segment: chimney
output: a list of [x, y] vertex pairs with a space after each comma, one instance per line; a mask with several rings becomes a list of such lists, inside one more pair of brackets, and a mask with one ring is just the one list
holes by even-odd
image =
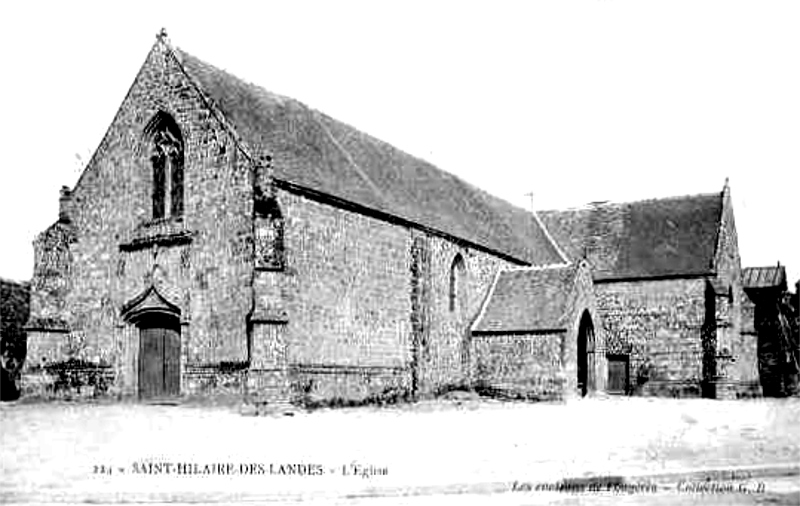
[[62, 223], [70, 223], [71, 219], [70, 215], [71, 205], [71, 198], [72, 200], [71, 190], [66, 186], [62, 186], [60, 191], [59, 206], [59, 216], [58, 221]]

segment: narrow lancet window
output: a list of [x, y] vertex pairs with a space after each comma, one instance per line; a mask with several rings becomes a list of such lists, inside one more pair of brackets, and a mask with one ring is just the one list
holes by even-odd
[[449, 302], [449, 307], [450, 311], [461, 311], [465, 308], [466, 288], [466, 268], [464, 260], [461, 254], [457, 254], [454, 259], [450, 271]]
[[183, 139], [180, 130], [172, 117], [164, 112], [158, 112], [144, 129], [150, 140], [150, 159], [152, 166], [153, 179], [152, 208], [153, 219], [161, 219], [167, 216], [178, 217], [183, 215], [184, 207], [183, 181], [184, 151]]

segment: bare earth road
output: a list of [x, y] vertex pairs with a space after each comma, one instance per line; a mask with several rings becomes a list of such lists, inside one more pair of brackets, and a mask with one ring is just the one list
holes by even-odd
[[[434, 401], [389, 408], [362, 408], [297, 412], [293, 416], [245, 417], [229, 407], [54, 403], [50, 404], [0, 404], [0, 502], [7, 502], [292, 502], [302, 501], [328, 504], [799, 504], [797, 466], [800, 461], [800, 399], [732, 401], [613, 398], [570, 401], [558, 404], [505, 403], [486, 401]], [[563, 488], [564, 482], [580, 485], [587, 476], [604, 476], [610, 489], [577, 491]], [[697, 469], [716, 470], [707, 482], [690, 473]]]

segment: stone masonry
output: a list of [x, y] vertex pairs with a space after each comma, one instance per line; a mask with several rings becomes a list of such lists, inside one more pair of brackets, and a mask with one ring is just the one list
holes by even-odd
[[[224, 121], [217, 117], [162, 43], [155, 45], [93, 157], [75, 187], [62, 196], [62, 215], [59, 222], [37, 239], [28, 366], [34, 369], [43, 362], [63, 361], [72, 358], [97, 365], [111, 365], [115, 373], [109, 394], [136, 395], [135, 365], [138, 352], [138, 335], [134, 327], [120, 319], [120, 308], [152, 283], [181, 308], [181, 344], [184, 392], [190, 394], [211, 384], [193, 371], [224, 364], [244, 363], [247, 359], [246, 317], [251, 305], [252, 190], [249, 160], [236, 144]], [[151, 214], [151, 177], [147, 139], [143, 132], [148, 121], [159, 111], [168, 111], [181, 127], [185, 142], [185, 211], [182, 216], [154, 221]]]
[[[623, 215], [622, 208], [600, 205], [579, 230], [561, 230], [552, 237], [537, 216], [503, 202], [423, 162], [287, 98], [259, 89], [170, 46], [162, 34], [146, 59], [99, 146], [75, 186], [62, 188], [58, 220], [36, 238], [23, 394], [44, 396], [181, 397], [230, 397], [266, 409], [297, 405], [341, 405], [425, 398], [452, 389], [485, 385], [524, 397], [560, 398], [606, 390], [610, 359], [622, 356], [630, 362], [633, 390], [642, 394], [732, 396], [752, 380], [751, 346], [739, 331], [742, 294], [737, 237], [727, 184], [719, 213], [705, 214], [709, 227], [665, 246], [653, 257], [648, 247], [620, 248], [626, 233], [648, 246], [647, 224], [678, 229], [659, 204], [638, 214]], [[518, 304], [520, 328], [491, 321], [486, 332], [474, 331], [492, 303]], [[542, 287], [537, 269], [556, 269], [563, 285]], [[499, 294], [493, 292], [501, 275], [528, 292]], [[642, 276], [638, 265], [670, 270]], [[700, 210], [717, 209], [707, 195]], [[608, 276], [622, 264], [625, 276]], [[700, 205], [686, 198], [680, 206]]]
[[[480, 308], [496, 269], [520, 264], [440, 233], [354, 211], [333, 198], [272, 185], [269, 152], [246, 144], [181, 67], [180, 58], [161, 40], [152, 50], [87, 168], [73, 189], [63, 189], [60, 220], [37, 239], [27, 378], [27, 394], [53, 395], [46, 373], [56, 367], [79, 375], [103, 377], [103, 388], [83, 388], [92, 395], [137, 396], [141, 345], [139, 327], [124, 317], [122, 309], [151, 286], [179, 313], [181, 396], [243, 396], [252, 403], [337, 401], [352, 402], [389, 395], [411, 397], [431, 395], [446, 388], [469, 385], [472, 369], [468, 327]], [[175, 120], [183, 151], [183, 213], [153, 219], [152, 145], [147, 129], [161, 114]], [[281, 264], [260, 268], [256, 263], [258, 217], [253, 204], [261, 193], [277, 207], [284, 225]], [[464, 261], [461, 298], [457, 312], [448, 307], [450, 268], [458, 254]], [[424, 240], [426, 268], [413, 274], [414, 239]], [[414, 301], [414, 287], [425, 286], [425, 295]]]

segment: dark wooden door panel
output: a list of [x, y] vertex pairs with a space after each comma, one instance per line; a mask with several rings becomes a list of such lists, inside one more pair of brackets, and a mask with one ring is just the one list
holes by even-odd
[[158, 321], [152, 321], [147, 325], [140, 326], [139, 390], [141, 398], [149, 399], [163, 397], [178, 396], [180, 392], [180, 333], [178, 329]]
[[628, 364], [628, 360], [624, 358], [614, 358], [610, 357], [608, 361], [608, 381], [607, 390], [611, 393], [626, 393], [628, 389], [628, 375], [629, 369]]
[[164, 329], [164, 346], [163, 344], [164, 353], [163, 361], [164, 365], [164, 394], [171, 396], [176, 396], [180, 394], [180, 334], [176, 330], [168, 329]]
[[163, 357], [164, 329], [158, 328], [141, 328], [140, 333], [139, 380], [140, 396], [144, 398], [150, 398], [162, 395], [163, 391], [163, 380], [164, 374]]

